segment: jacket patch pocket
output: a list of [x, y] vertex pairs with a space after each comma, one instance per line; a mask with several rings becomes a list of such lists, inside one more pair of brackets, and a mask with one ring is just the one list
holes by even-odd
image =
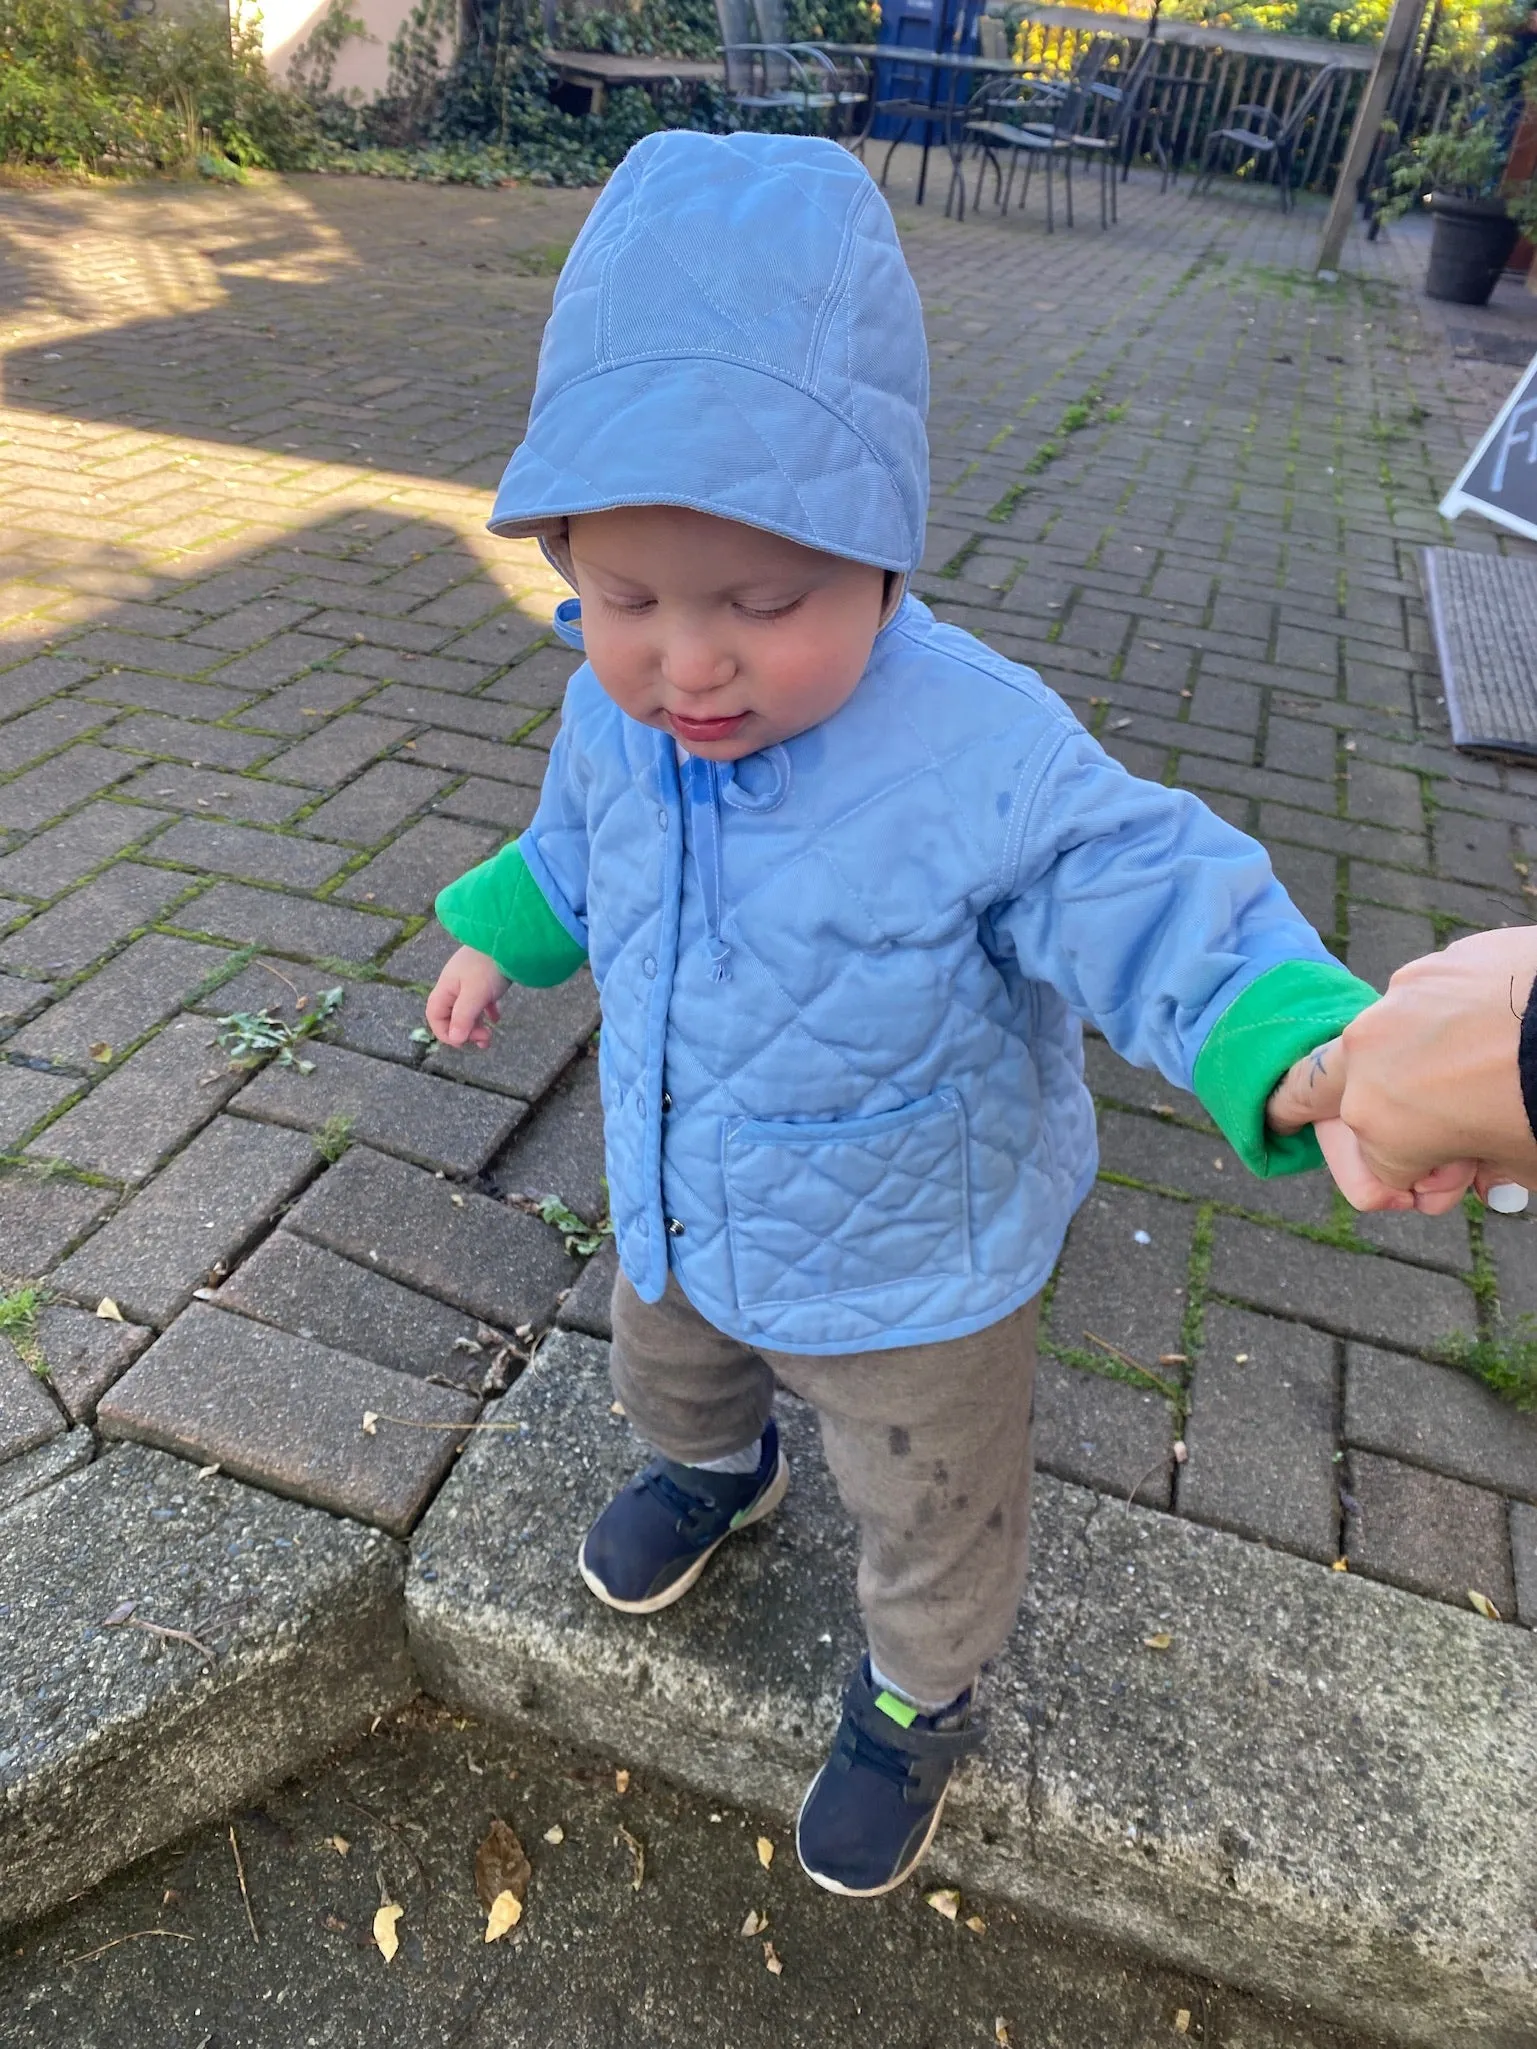
[[742, 1309], [802, 1303], [929, 1278], [968, 1275], [970, 1258], [965, 1112], [956, 1092], [944, 1090], [899, 1110], [859, 1119], [804, 1123], [744, 1119], [728, 1121], [724, 1133], [725, 1188], [737, 1294]]

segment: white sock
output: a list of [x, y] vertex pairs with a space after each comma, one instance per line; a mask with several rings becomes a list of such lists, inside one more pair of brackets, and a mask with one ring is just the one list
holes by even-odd
[[733, 1475], [747, 1475], [756, 1471], [762, 1456], [762, 1437], [760, 1436], [748, 1447], [716, 1459], [691, 1462], [697, 1470]]
[[875, 1692], [887, 1691], [925, 1716], [933, 1716], [954, 1705], [954, 1700], [934, 1702], [919, 1697], [893, 1680], [879, 1668], [872, 1655], [870, 1659], [871, 1678]]

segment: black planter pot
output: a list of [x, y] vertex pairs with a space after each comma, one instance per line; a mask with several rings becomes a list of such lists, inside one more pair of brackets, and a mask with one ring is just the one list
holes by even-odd
[[1425, 288], [1426, 296], [1467, 305], [1486, 304], [1515, 246], [1518, 230], [1499, 199], [1465, 199], [1436, 193], [1431, 200], [1433, 235]]

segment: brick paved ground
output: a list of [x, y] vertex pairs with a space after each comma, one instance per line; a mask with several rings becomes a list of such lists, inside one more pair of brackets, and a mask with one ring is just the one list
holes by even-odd
[[[147, 1440], [398, 1532], [412, 1526], [488, 1381], [554, 1316], [602, 1333], [609, 1254], [583, 1277], [558, 1232], [503, 1198], [554, 1192], [589, 1218], [603, 1206], [590, 985], [516, 997], [492, 1056], [429, 1053], [411, 1035], [446, 942], [428, 916], [434, 890], [528, 820], [570, 660], [545, 634], [555, 583], [533, 550], [484, 535], [486, 500], [525, 411], [551, 278], [591, 195], [463, 192], [302, 179], [231, 192], [167, 188], [1, 193], [0, 418], [0, 1273], [48, 1285], [37, 1329], [0, 1342], [0, 1502], [72, 1463], [85, 1429]], [[1345, 281], [1318, 287], [1304, 273], [1317, 218], [1242, 196], [1195, 201], [1132, 185], [1116, 234], [898, 210], [931, 320], [935, 497], [922, 594], [1005, 652], [1038, 666], [1129, 768], [1188, 786], [1269, 844], [1282, 877], [1344, 958], [1369, 979], [1459, 932], [1527, 916], [1537, 775], [1459, 759], [1449, 748], [1414, 566], [1422, 542], [1500, 546], [1488, 531], [1443, 532], [1433, 504], [1510, 376], [1422, 312], [1412, 238], [1356, 249]], [[1460, 1603], [1472, 1588], [1537, 1624], [1537, 1426], [1437, 1359], [1447, 1339], [1537, 1304], [1537, 1224], [1355, 1219], [1321, 1183], [1248, 1181], [1193, 1102], [1090, 1042], [1105, 1164], [1055, 1281], [1040, 1406], [1040, 1462], [1060, 1475]], [[215, 1015], [264, 1007], [296, 1025], [329, 987], [346, 993], [309, 1071], [232, 1072], [212, 1040]], [[361, 1431], [364, 1408], [424, 1427]]]

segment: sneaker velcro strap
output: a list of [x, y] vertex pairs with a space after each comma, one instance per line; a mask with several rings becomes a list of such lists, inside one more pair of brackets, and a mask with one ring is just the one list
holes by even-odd
[[851, 1681], [845, 1699], [845, 1712], [860, 1731], [874, 1742], [916, 1760], [941, 1762], [948, 1768], [983, 1748], [986, 1736], [986, 1718], [979, 1710], [973, 1708], [964, 1726], [938, 1729], [914, 1726], [903, 1728], [877, 1707], [875, 1696], [861, 1669]]

